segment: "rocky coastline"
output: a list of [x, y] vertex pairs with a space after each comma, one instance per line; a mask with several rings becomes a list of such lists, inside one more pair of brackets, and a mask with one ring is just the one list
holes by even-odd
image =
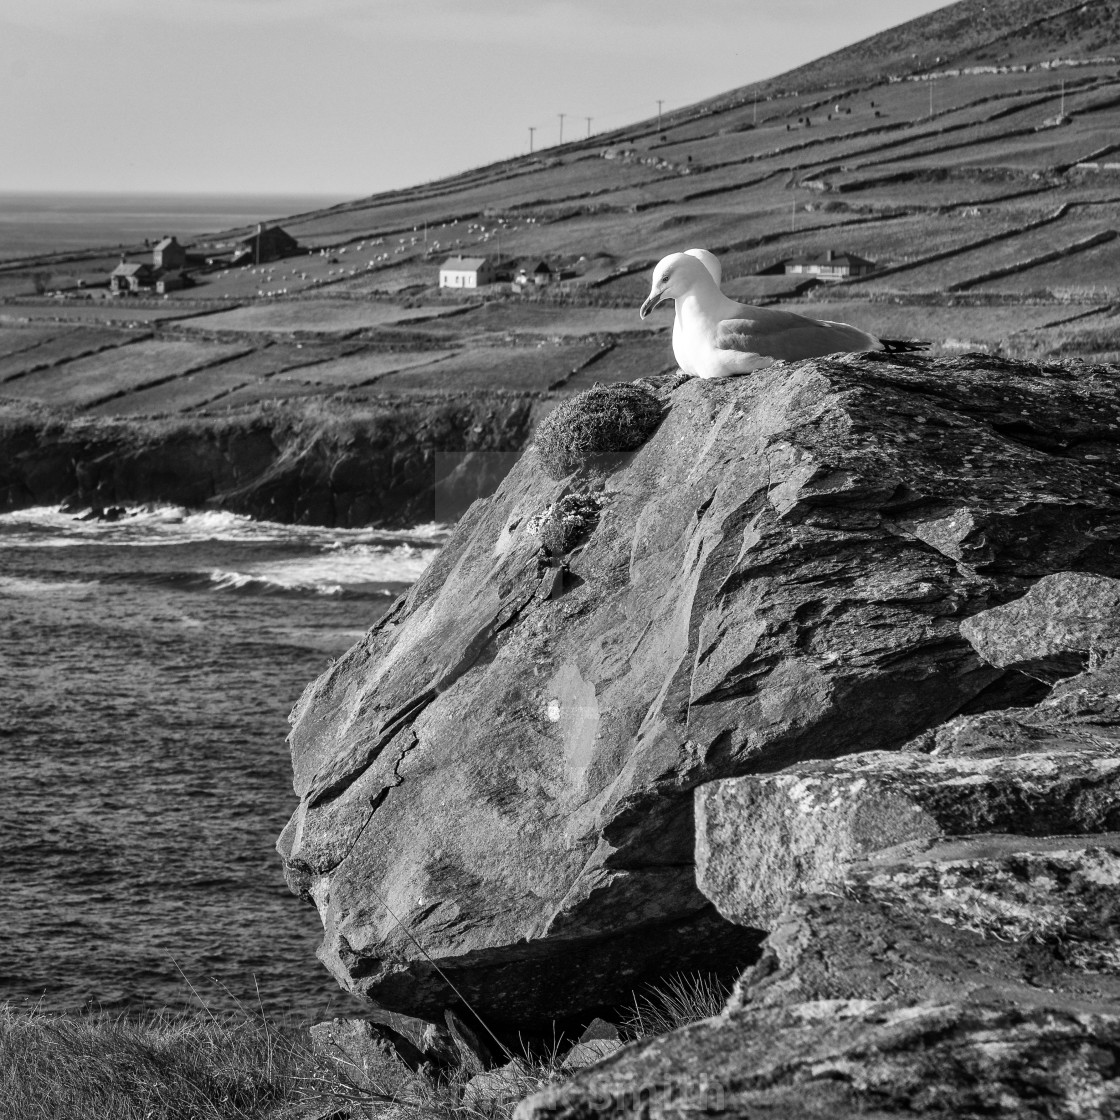
[[552, 404], [530, 395], [474, 396], [468, 394], [395, 399], [352, 406], [323, 401], [301, 408], [277, 406], [185, 418], [87, 418], [46, 409], [11, 405], [0, 408], [0, 512], [64, 503], [78, 511], [154, 502], [223, 509], [264, 520], [347, 528], [376, 524], [387, 528], [455, 520], [475, 499], [493, 492], [529, 439], [537, 418]]
[[325, 931], [320, 957], [343, 987], [371, 1002], [364, 1031], [382, 1040], [447, 1035], [447, 1023], [478, 1015], [502, 1037], [584, 1027], [641, 984], [691, 967], [738, 979], [719, 1016], [612, 1052], [521, 1102], [518, 1118], [679, 1115], [698, 1106], [730, 1115], [1112, 1116], [1120, 1102], [1120, 993], [1116, 988], [1116, 882], [1120, 862], [1116, 688], [1120, 641], [1120, 389], [1104, 367], [1037, 367], [976, 355], [945, 359], [851, 355], [776, 367], [747, 379], [637, 382], [661, 405], [660, 422], [641, 446], [622, 445], [593, 389], [526, 452], [490, 498], [471, 507], [430, 569], [364, 639], [307, 688], [293, 715], [292, 752], [299, 805], [278, 844], [290, 886], [318, 907]]

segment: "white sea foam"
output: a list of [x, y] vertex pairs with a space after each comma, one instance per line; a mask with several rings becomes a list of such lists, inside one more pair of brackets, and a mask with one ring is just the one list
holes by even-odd
[[255, 562], [235, 571], [215, 569], [209, 573], [215, 590], [259, 593], [296, 592], [340, 596], [346, 589], [377, 584], [410, 584], [419, 578], [436, 553], [434, 549], [401, 544], [392, 547], [364, 545], [328, 549], [316, 554], [284, 559]]
[[291, 571], [313, 572], [316, 579], [335, 578], [349, 584], [376, 581], [380, 582], [411, 583], [418, 579], [436, 555], [437, 549], [401, 543], [392, 547], [364, 544], [328, 550], [318, 558], [291, 562], [278, 561], [268, 564], [268, 574], [273, 578], [283, 578]]
[[209, 575], [215, 591], [249, 592], [260, 593], [297, 592], [335, 596], [343, 594], [344, 590], [342, 584], [305, 582], [292, 580], [279, 580], [245, 572], [214, 570]]
[[[44, 559], [53, 554], [59, 562], [45, 565], [62, 581], [70, 571], [97, 571], [102, 578], [231, 593], [339, 596], [348, 592], [390, 594], [386, 585], [408, 585], [420, 577], [449, 534], [446, 526], [433, 524], [395, 531], [367, 528], [347, 530], [264, 522], [223, 511], [192, 512], [178, 507], [151, 506], [129, 510], [117, 521], [80, 520], [80, 515], [64, 514], [53, 508], [37, 508], [0, 515], [0, 549], [43, 550]], [[128, 549], [182, 547], [182, 554], [153, 555], [152, 565], [134, 556]], [[82, 547], [102, 549], [92, 568], [82, 562]], [[32, 594], [24, 585], [20, 594]]]
[[450, 530], [447, 525], [430, 523], [403, 530], [387, 530], [372, 528], [338, 529], [319, 526], [291, 525], [264, 521], [225, 511], [192, 511], [176, 506], [148, 505], [126, 509], [120, 520], [83, 519], [84, 514], [62, 513], [55, 507], [37, 507], [0, 514], [0, 546], [66, 547], [85, 544], [148, 546], [206, 541], [287, 542], [304, 543], [320, 547], [344, 549], [355, 544], [400, 542], [430, 549], [442, 545]]
[[44, 598], [64, 595], [70, 598], [91, 598], [98, 593], [96, 581], [65, 580], [61, 581], [42, 580], [23, 576], [10, 576], [0, 575], [0, 599], [7, 597], [16, 598]]

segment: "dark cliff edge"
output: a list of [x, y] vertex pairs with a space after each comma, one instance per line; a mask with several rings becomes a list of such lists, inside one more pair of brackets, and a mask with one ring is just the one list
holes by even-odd
[[254, 409], [250, 412], [177, 418], [91, 418], [20, 406], [0, 407], [0, 511], [63, 503], [92, 508], [152, 502], [219, 508], [271, 521], [345, 527], [373, 524], [388, 526], [455, 520], [473, 501], [492, 492], [517, 459], [545, 402], [526, 396], [474, 398], [461, 396], [342, 405], [338, 402]]

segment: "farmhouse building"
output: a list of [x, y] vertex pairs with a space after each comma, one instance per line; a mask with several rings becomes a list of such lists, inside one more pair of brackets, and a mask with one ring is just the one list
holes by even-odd
[[231, 259], [231, 264], [257, 264], [277, 260], [301, 252], [301, 248], [295, 238], [278, 226], [266, 227], [263, 223], [258, 226], [256, 233], [236, 243]]
[[783, 268], [787, 275], [811, 275], [825, 281], [834, 281], [863, 275], [874, 271], [876, 267], [875, 263], [851, 253], [836, 253], [831, 248], [821, 255], [797, 257], [786, 261]]
[[153, 248], [153, 268], [158, 269], [181, 269], [186, 264], [187, 258], [186, 250], [179, 244], [174, 236], [167, 236], [160, 240]]
[[115, 293], [128, 292], [137, 292], [143, 289], [150, 289], [154, 284], [156, 277], [156, 270], [150, 265], [144, 262], [136, 263], [127, 262], [122, 255], [121, 261], [110, 275], [109, 282], [110, 291]]
[[187, 285], [183, 273], [178, 270], [169, 270], [159, 274], [155, 282], [156, 293], [163, 294], [181, 289]]
[[475, 288], [493, 282], [494, 270], [488, 259], [484, 257], [472, 258], [453, 256], [446, 259], [440, 267], [439, 276], [439, 288]]

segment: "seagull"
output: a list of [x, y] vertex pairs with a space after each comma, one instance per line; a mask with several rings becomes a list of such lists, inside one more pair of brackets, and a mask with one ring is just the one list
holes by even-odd
[[701, 248], [694, 248], [684, 251], [689, 255], [694, 257], [702, 262], [712, 276], [718, 288], [722, 282], [722, 267], [717, 257], [708, 250]]
[[[717, 288], [721, 287], [722, 279], [722, 266], [718, 258], [711, 251], [701, 248], [694, 248], [684, 251], [688, 255], [694, 257], [703, 264], [714, 280]], [[672, 338], [672, 343], [674, 354], [680, 353], [683, 342], [682, 334], [683, 330], [681, 316], [677, 314], [674, 318]]]
[[[792, 361], [835, 353], [871, 351], [905, 352], [924, 349], [928, 344], [884, 339], [844, 323], [817, 320], [786, 311], [740, 304], [722, 295], [716, 278], [719, 262], [705, 250], [692, 250], [663, 257], [654, 270], [651, 291], [639, 310], [643, 320], [663, 299], [674, 298], [676, 306], [672, 348], [681, 371], [695, 377], [714, 378], [744, 374], [763, 369], [778, 360]], [[716, 268], [707, 261], [711, 256]]]

